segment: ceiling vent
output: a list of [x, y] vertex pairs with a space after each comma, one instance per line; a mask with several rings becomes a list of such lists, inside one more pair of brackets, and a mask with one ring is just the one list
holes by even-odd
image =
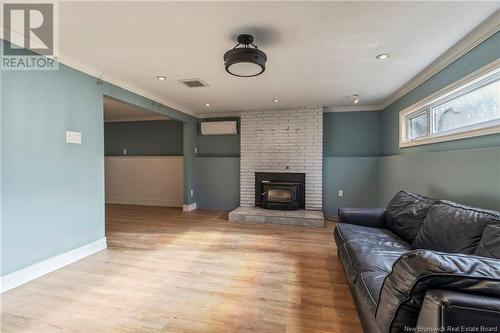
[[205, 82], [198, 78], [194, 79], [188, 79], [180, 80], [180, 82], [184, 84], [188, 87], [190, 88], [203, 87], [208, 87], [209, 85]]

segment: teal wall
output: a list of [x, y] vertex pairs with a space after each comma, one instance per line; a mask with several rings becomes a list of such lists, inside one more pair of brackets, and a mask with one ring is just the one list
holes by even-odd
[[465, 139], [406, 148], [399, 148], [399, 112], [409, 106], [484, 66], [500, 57], [500, 32], [498, 32], [477, 46], [466, 54], [401, 98], [383, 110], [382, 116], [383, 128], [383, 145], [382, 149], [383, 155], [391, 155], [413, 153], [420, 153], [440, 151], [470, 149], [500, 146], [500, 134]]
[[[223, 210], [229, 211], [238, 207], [240, 198], [240, 136], [238, 131], [238, 135], [216, 135], [208, 136], [198, 135], [198, 157], [196, 161], [198, 195], [197, 200], [198, 207], [202, 209]], [[223, 121], [234, 120], [238, 121], [238, 130], [239, 128], [239, 118], [235, 117], [228, 117], [226, 118], [219, 118], [203, 119], [203, 121]]]
[[500, 211], [500, 147], [472, 149], [449, 151], [385, 156], [380, 159], [381, 181], [380, 192], [381, 204], [383, 207], [398, 189], [403, 189], [422, 194], [435, 198], [451, 200], [473, 206]]
[[498, 162], [498, 158], [500, 143], [500, 134], [496, 134], [406, 148], [399, 148], [398, 126], [399, 112], [405, 108], [495, 60], [500, 57], [500, 33], [496, 33], [488, 39], [388, 107], [382, 112], [383, 124], [383, 145], [382, 150], [384, 157], [380, 159], [381, 183], [380, 204], [385, 206], [397, 189], [403, 189], [442, 199], [451, 199], [467, 204], [490, 209], [500, 210], [500, 166]]
[[204, 209], [224, 210], [229, 211], [238, 207], [240, 199], [240, 159], [237, 157], [198, 157], [196, 161], [197, 165], [197, 182], [199, 194], [197, 203], [199, 208]]
[[[99, 82], [95, 78], [60, 64], [58, 71], [1, 71], [1, 218], [2, 276], [25, 267], [100, 239], [104, 237], [104, 182], [103, 99], [104, 95], [163, 114], [169, 117], [183, 122], [183, 143], [185, 174], [185, 202], [190, 203], [196, 200], [195, 162], [194, 148], [197, 143], [197, 119], [106, 82]], [[75, 145], [65, 143], [65, 130], [82, 131], [82, 145]], [[195, 196], [189, 196], [188, 189], [195, 190]]]
[[[384, 207], [397, 190], [403, 189], [442, 199], [448, 199], [479, 207], [500, 210], [500, 134], [497, 134], [399, 149], [399, 112], [409, 106], [495, 60], [500, 57], [500, 33], [497, 33], [385, 109], [381, 112], [329, 113], [324, 115], [324, 153], [323, 190], [325, 215], [334, 216], [339, 207]], [[336, 197], [339, 189], [344, 189], [344, 198]]]
[[323, 116], [323, 153], [325, 157], [337, 156], [350, 157], [355, 157], [378, 156], [381, 154], [382, 132], [382, 113], [378, 111], [362, 111], [360, 112], [325, 112]]
[[[103, 158], [104, 154], [102, 108], [102, 96], [97, 93], [96, 79], [61, 65], [59, 71], [3, 71], [1, 75], [2, 154], [1, 158], [2, 170], [2, 231], [2, 260], [1, 275], [6, 274], [104, 237], [104, 205]], [[82, 131], [82, 145], [65, 144], [65, 130]]]
[[[336, 217], [338, 208], [345, 207], [380, 207], [380, 202], [378, 194], [380, 188], [380, 164], [379, 157], [325, 157], [323, 164], [323, 210], [325, 215], [329, 217]], [[338, 197], [337, 193], [340, 188], [344, 191], [344, 197]]]
[[226, 118], [219, 118], [203, 119], [203, 121], [227, 121], [234, 120], [238, 122], [238, 135], [203, 135], [199, 134], [198, 139], [198, 156], [203, 157], [240, 157], [240, 145], [239, 122], [239, 118], [235, 117], [230, 117]]
[[[378, 157], [381, 153], [382, 125], [381, 111], [366, 111], [364, 112], [325, 112], [323, 118], [323, 209], [326, 216], [336, 217], [338, 208], [343, 207], [377, 207], [379, 203], [378, 196], [374, 195], [380, 187], [380, 170]], [[337, 197], [338, 190], [344, 190], [344, 197]]]
[[127, 149], [127, 155], [132, 156], [183, 156], [183, 123], [175, 120], [157, 120], [153, 121], [112, 122], [104, 123], [104, 134], [105, 156], [123, 156], [123, 149]]

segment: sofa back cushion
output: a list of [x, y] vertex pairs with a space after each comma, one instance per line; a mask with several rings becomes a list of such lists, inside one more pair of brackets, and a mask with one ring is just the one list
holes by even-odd
[[500, 224], [493, 224], [485, 227], [480, 241], [475, 253], [475, 255], [487, 257], [500, 259]]
[[415, 249], [427, 249], [453, 253], [474, 254], [482, 236], [485, 226], [492, 224], [500, 223], [500, 213], [491, 211], [474, 208], [448, 201], [441, 201], [436, 203], [430, 208], [422, 226], [419, 231], [412, 246]]
[[388, 204], [386, 210], [386, 220], [388, 228], [394, 233], [409, 243], [413, 242], [426, 216], [429, 209], [434, 202], [432, 199], [405, 191], [399, 191]]

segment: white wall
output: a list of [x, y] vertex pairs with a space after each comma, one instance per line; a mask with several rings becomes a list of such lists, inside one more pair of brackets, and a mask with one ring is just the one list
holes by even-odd
[[312, 108], [281, 110], [255, 111], [241, 112], [241, 151], [240, 184], [240, 206], [255, 206], [255, 172], [275, 172], [306, 173], [306, 209], [321, 210], [322, 206], [323, 118], [323, 107]]
[[183, 156], [109, 156], [105, 158], [105, 187], [106, 203], [160, 206], [175, 207], [182, 207], [183, 203]]

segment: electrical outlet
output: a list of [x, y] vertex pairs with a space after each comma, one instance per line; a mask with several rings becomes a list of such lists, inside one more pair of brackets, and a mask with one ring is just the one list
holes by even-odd
[[338, 197], [343, 197], [344, 195], [344, 191], [342, 190], [338, 190]]
[[192, 188], [190, 191], [190, 196], [194, 196], [194, 191]]
[[194, 149], [194, 153], [197, 154], [198, 152], [198, 147], [195, 147]]
[[123, 155], [127, 155], [127, 150], [125, 147], [123, 150]]

